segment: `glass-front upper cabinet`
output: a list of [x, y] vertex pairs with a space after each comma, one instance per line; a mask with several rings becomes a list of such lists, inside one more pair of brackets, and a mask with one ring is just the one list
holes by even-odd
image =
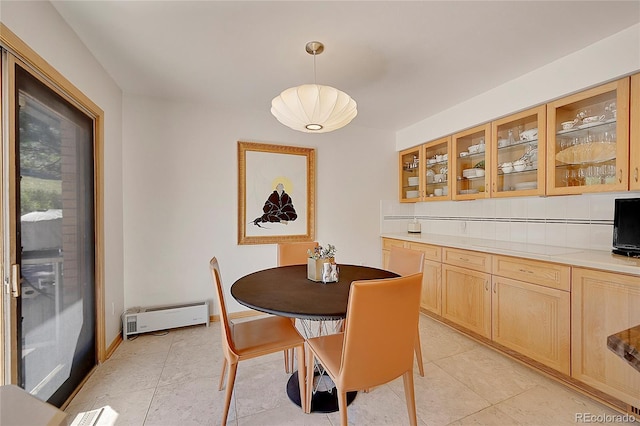
[[418, 146], [404, 150], [399, 153], [399, 194], [400, 202], [416, 202], [420, 200], [424, 192], [423, 181], [419, 178], [424, 175], [424, 162], [422, 158], [422, 147]]
[[450, 176], [449, 157], [451, 138], [450, 136], [424, 144], [424, 156], [426, 165], [425, 178], [425, 201], [450, 200], [451, 196], [449, 189]]
[[630, 78], [625, 78], [547, 104], [547, 194], [552, 195], [625, 190], [629, 187], [629, 94]]
[[629, 189], [632, 190], [640, 190], [640, 74], [631, 75], [631, 103], [630, 119], [631, 123], [630, 136], [630, 166]]
[[491, 197], [500, 197], [534, 195], [544, 195], [545, 189], [545, 157], [546, 123], [546, 108], [544, 105], [492, 122], [490, 153], [492, 159], [491, 178], [492, 183], [491, 192]]
[[491, 169], [491, 158], [488, 154], [488, 144], [490, 140], [491, 124], [487, 123], [453, 135], [450, 163], [453, 172], [451, 176], [451, 192], [454, 200], [464, 200], [489, 197], [490, 174], [484, 172]]

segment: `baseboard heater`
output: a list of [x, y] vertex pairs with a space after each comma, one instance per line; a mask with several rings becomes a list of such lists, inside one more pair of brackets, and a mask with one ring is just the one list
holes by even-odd
[[209, 313], [208, 302], [197, 302], [197, 303], [130, 309], [125, 314], [123, 322], [123, 337], [126, 341], [128, 336], [155, 331], [194, 325], [201, 324], [205, 324], [209, 327]]

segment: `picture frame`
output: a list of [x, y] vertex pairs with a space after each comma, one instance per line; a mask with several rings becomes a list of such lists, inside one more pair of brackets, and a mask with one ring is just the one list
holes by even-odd
[[257, 244], [271, 244], [285, 242], [313, 241], [315, 237], [315, 148], [238, 141], [238, 245]]

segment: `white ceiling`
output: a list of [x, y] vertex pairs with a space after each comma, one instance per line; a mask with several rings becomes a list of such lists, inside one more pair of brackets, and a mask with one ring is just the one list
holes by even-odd
[[271, 99], [286, 88], [313, 81], [313, 58], [304, 51], [307, 41], [317, 40], [325, 43], [325, 52], [317, 57], [317, 83], [333, 86], [350, 94], [358, 102], [358, 115], [351, 124], [396, 131], [640, 22], [640, 1], [351, 1], [251, 1], [54, 1], [53, 5], [98, 59], [124, 92], [162, 98], [206, 103], [218, 108], [269, 111]]

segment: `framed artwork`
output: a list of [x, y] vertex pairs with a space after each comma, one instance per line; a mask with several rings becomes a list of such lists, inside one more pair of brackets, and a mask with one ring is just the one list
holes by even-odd
[[246, 142], [238, 141], [238, 244], [269, 244], [285, 242], [313, 241], [315, 229], [315, 149], [310, 148]]

